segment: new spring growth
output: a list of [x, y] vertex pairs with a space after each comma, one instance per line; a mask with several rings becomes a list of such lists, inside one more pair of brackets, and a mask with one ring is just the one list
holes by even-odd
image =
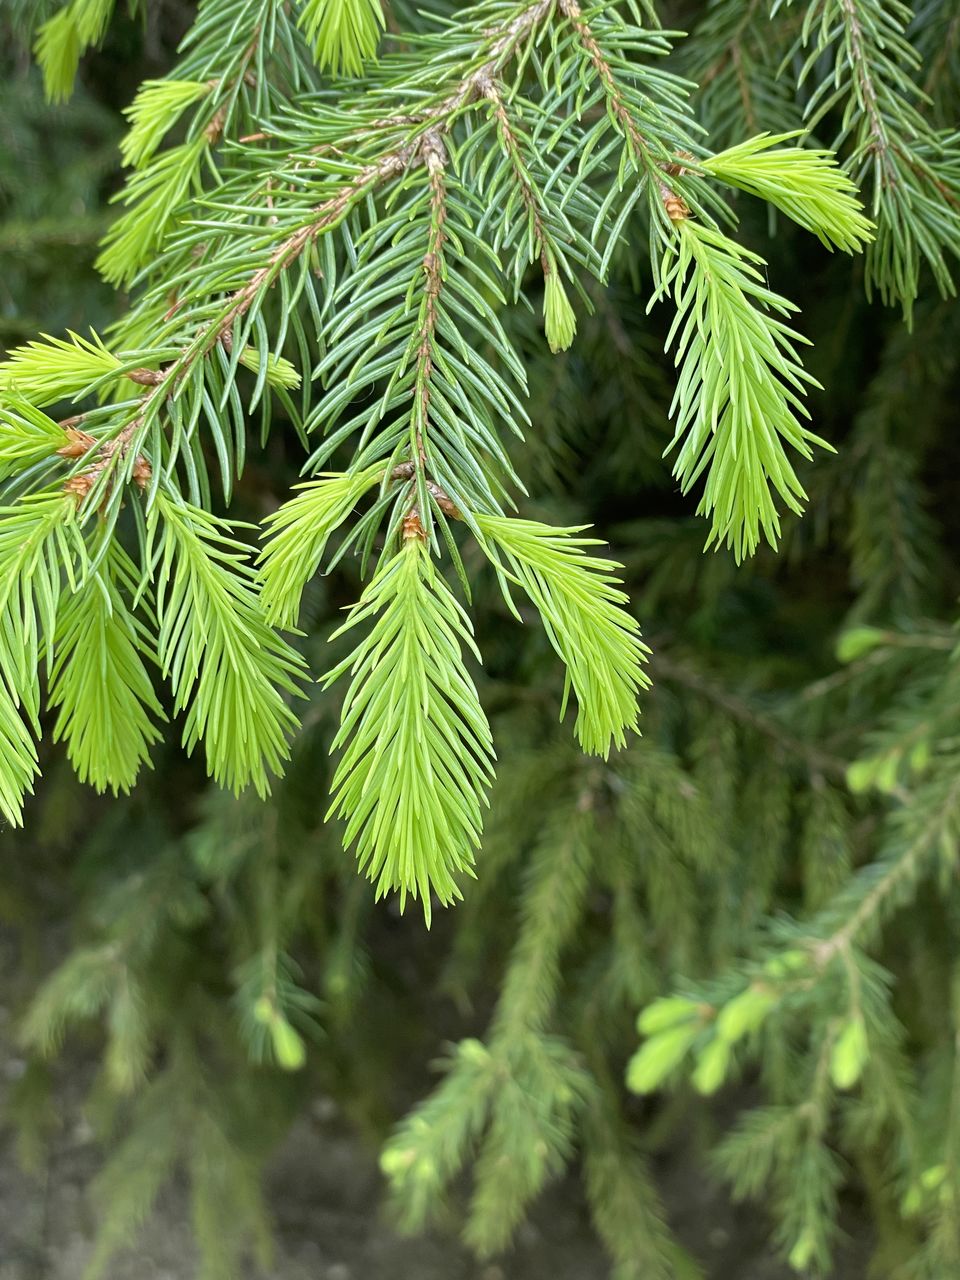
[[830, 1076], [835, 1087], [842, 1090], [850, 1089], [857, 1083], [869, 1059], [869, 1043], [866, 1029], [862, 1016], [856, 1014], [846, 1022], [836, 1040], [830, 1060]]
[[554, 258], [550, 255], [545, 255], [543, 263], [545, 282], [544, 305], [545, 331], [550, 350], [555, 354], [566, 350], [572, 345], [576, 332], [576, 315], [569, 301]]
[[286, 1019], [269, 996], [260, 996], [254, 1006], [254, 1018], [268, 1030], [277, 1062], [282, 1069], [288, 1071], [299, 1071], [306, 1063], [306, 1048], [302, 1038]]

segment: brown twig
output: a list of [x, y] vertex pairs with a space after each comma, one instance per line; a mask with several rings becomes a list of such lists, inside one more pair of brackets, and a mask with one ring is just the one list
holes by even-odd
[[689, 218], [690, 211], [682, 197], [672, 188], [663, 175], [669, 173], [674, 166], [660, 164], [653, 156], [649, 145], [624, 99], [615, 76], [582, 12], [578, 0], [558, 0], [558, 8], [568, 19], [576, 32], [582, 46], [592, 64], [603, 87], [610, 110], [637, 155], [642, 157], [644, 166], [648, 173], [658, 172], [657, 182], [663, 205], [668, 216], [674, 223]]
[[420, 466], [425, 470], [426, 460], [424, 437], [428, 429], [435, 338], [437, 322], [437, 304], [443, 285], [443, 255], [446, 238], [446, 183], [445, 178], [446, 150], [438, 132], [432, 131], [424, 137], [423, 154], [429, 177], [431, 212], [431, 228], [426, 251], [423, 259], [424, 285], [424, 301], [418, 343], [416, 382], [416, 448]]

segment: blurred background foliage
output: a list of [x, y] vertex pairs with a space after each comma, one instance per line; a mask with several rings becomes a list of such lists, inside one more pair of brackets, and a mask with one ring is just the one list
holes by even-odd
[[[270, 1224], [260, 1173], [298, 1114], [320, 1093], [336, 1098], [359, 1132], [379, 1145], [399, 1220], [414, 1231], [435, 1218], [485, 1256], [504, 1247], [542, 1185], [569, 1167], [583, 1174], [584, 1201], [619, 1279], [698, 1275], [696, 1260], [673, 1243], [650, 1163], [674, 1148], [693, 1149], [697, 1174], [757, 1195], [771, 1212], [769, 1255], [788, 1255], [796, 1270], [854, 1277], [834, 1252], [841, 1193], [881, 1276], [943, 1280], [960, 1274], [960, 908], [956, 887], [960, 825], [960, 682], [953, 657], [960, 542], [956, 426], [960, 373], [960, 308], [927, 284], [909, 330], [898, 312], [865, 300], [861, 264], [842, 261], [742, 198], [743, 237], [769, 259], [779, 287], [801, 305], [811, 370], [827, 389], [813, 396], [814, 429], [838, 448], [802, 468], [809, 513], [786, 523], [783, 546], [737, 567], [728, 552], [702, 554], [704, 530], [659, 459], [670, 437], [663, 321], [627, 260], [565, 358], [549, 357], [533, 315], [509, 318], [530, 367], [532, 432], [517, 462], [543, 506], [524, 513], [562, 523], [592, 521], [627, 566], [628, 591], [654, 653], [640, 739], [607, 764], [579, 756], [555, 721], [562, 675], [542, 630], [532, 627], [519, 644], [491, 576], [478, 573], [476, 625], [487, 660], [480, 689], [503, 749], [477, 883], [425, 933], [419, 916], [379, 904], [321, 817], [338, 707], [315, 687], [289, 772], [269, 804], [217, 792], [168, 737], [133, 797], [111, 800], [80, 788], [59, 749], [49, 747], [24, 834], [0, 833], [3, 991], [27, 1065], [6, 1110], [28, 1171], [41, 1169], [58, 1096], [78, 1057], [98, 1063], [85, 1108], [106, 1156], [91, 1193], [101, 1221], [90, 1275], [130, 1242], [170, 1177], [188, 1175], [204, 1280], [236, 1276], [249, 1255], [269, 1271]], [[120, 179], [121, 112], [142, 80], [167, 69], [195, 8], [184, 0], [119, 7], [103, 44], [84, 59], [74, 97], [49, 106], [29, 53], [30, 29], [56, 7], [44, 0], [5, 0], [0, 12], [0, 347], [45, 332], [105, 326], [124, 302], [98, 279], [92, 264]], [[703, 88], [696, 99], [715, 145], [798, 124], [802, 106], [791, 75], [775, 74], [797, 31], [794, 7], [692, 2], [660, 6], [664, 23], [693, 32], [674, 57]], [[718, 1009], [796, 949], [825, 958], [768, 1022], [758, 1017], [719, 1094], [675, 1071], [671, 1092], [631, 1096], [624, 1084], [639, 1009], [681, 985], [699, 1005]], [[920, 4], [911, 32], [940, 124], [958, 119], [960, 26], [950, 4]], [[296, 436], [277, 430], [244, 472], [237, 503], [256, 518], [275, 507], [301, 465]], [[305, 645], [318, 670], [339, 609], [355, 597], [357, 574], [345, 563], [310, 587]], [[824, 1084], [823, 1055], [847, 1024], [851, 988], [866, 1011], [869, 1067]], [[428, 1067], [443, 1053], [451, 1056], [439, 1088]], [[394, 5], [396, 21], [419, 22], [413, 5]]]

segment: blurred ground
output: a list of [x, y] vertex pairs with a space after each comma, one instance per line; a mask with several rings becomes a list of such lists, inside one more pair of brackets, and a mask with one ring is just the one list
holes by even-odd
[[[296, 1125], [273, 1165], [269, 1190], [277, 1238], [277, 1256], [269, 1280], [608, 1280], [609, 1267], [589, 1228], [575, 1178], [557, 1184], [542, 1197], [530, 1222], [522, 1228], [512, 1253], [493, 1264], [479, 1264], [452, 1239], [437, 1235], [404, 1241], [391, 1229], [380, 1209], [380, 1184], [375, 1155], [347, 1130], [332, 1104], [320, 1100], [309, 1118]], [[0, 1280], [81, 1280], [96, 1222], [85, 1193], [100, 1161], [98, 1149], [78, 1107], [66, 1103], [43, 1177], [29, 1179], [19, 1169], [10, 1134], [0, 1134]], [[772, 1258], [765, 1238], [766, 1224], [757, 1210], [734, 1210], [717, 1189], [692, 1172], [693, 1162], [658, 1169], [672, 1224], [686, 1246], [707, 1264], [708, 1280], [791, 1280], [791, 1273]], [[175, 1187], [163, 1198], [156, 1217], [145, 1227], [136, 1248], [119, 1257], [108, 1273], [108, 1280], [193, 1280], [193, 1257], [186, 1195]], [[0, 1028], [0, 1098], [23, 1067]], [[864, 1280], [867, 1266], [855, 1246], [849, 1247], [832, 1280]]]

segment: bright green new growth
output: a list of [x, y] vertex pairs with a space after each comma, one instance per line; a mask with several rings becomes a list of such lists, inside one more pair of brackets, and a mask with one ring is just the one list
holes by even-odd
[[[295, 390], [301, 386], [301, 378], [295, 366], [284, 357], [271, 352], [266, 355], [264, 366], [264, 380], [271, 388]], [[239, 364], [256, 374], [260, 374], [263, 357], [259, 347], [247, 346], [240, 353]]]
[[[601, 540], [577, 537], [584, 527], [556, 528], [534, 521], [478, 515], [478, 527], [494, 546], [488, 550], [502, 576], [520, 584], [539, 611], [552, 645], [566, 666], [566, 687], [563, 712], [571, 687], [579, 703], [575, 732], [585, 751], [607, 758], [611, 745], [624, 746], [626, 731], [637, 731], [638, 693], [650, 683], [641, 667], [649, 651], [640, 639], [639, 624], [624, 608], [629, 598], [618, 588], [617, 563], [586, 554], [585, 547], [598, 545]], [[496, 553], [502, 553], [509, 567], [504, 570]]]
[[147, 81], [141, 86], [134, 101], [124, 112], [131, 126], [121, 143], [121, 155], [125, 165], [139, 168], [148, 162], [160, 146], [166, 134], [176, 123], [187, 107], [197, 102], [211, 91], [212, 85], [208, 82], [167, 79]]
[[[217, 692], [249, 687], [264, 715], [233, 774], [237, 787], [294, 728], [273, 697], [271, 622], [295, 625], [306, 579], [341, 566], [305, 614], [408, 554], [418, 611], [469, 600], [485, 547], [509, 591], [530, 579], [581, 680], [597, 750], [624, 735], [627, 746], [599, 764], [546, 724], [555, 700], [490, 682], [499, 756], [497, 796], [441, 986], [469, 999], [509, 953], [488, 1038], [462, 1041], [439, 1088], [397, 1133], [383, 1160], [403, 1222], [418, 1228], [471, 1181], [465, 1236], [483, 1254], [504, 1245], [544, 1183], [574, 1161], [582, 1169], [587, 1208], [620, 1280], [674, 1280], [695, 1270], [670, 1238], [639, 1130], [619, 1098], [625, 1056], [634, 1089], [684, 1088], [673, 1103], [643, 1102], [665, 1122], [729, 1087], [701, 1128], [731, 1121], [716, 1160], [736, 1196], [761, 1200], [784, 1258], [803, 1273], [831, 1274], [841, 1195], [882, 1224], [875, 1268], [904, 1280], [960, 1275], [960, 998], [949, 947], [960, 842], [957, 636], [948, 623], [916, 624], [952, 599], [952, 524], [935, 536], [924, 505], [945, 506], [936, 475], [954, 388], [958, 314], [925, 288], [930, 274], [945, 294], [960, 241], [957, 121], [960, 42], [951, 4], [884, 0], [701, 0], [689, 41], [658, 30], [645, 3], [490, 0], [472, 8], [444, 0], [391, 0], [384, 58], [347, 87], [322, 78], [298, 21], [307, 6], [266, 0], [201, 0], [175, 69], [135, 99], [125, 156], [144, 173], [185, 142], [206, 140], [188, 192], [158, 233], [147, 182], [115, 267], [136, 279], [129, 312], [106, 338], [21, 347], [0, 371], [0, 585], [10, 591], [0, 703], [0, 809], [14, 823], [38, 768], [31, 729], [46, 686], [75, 767], [95, 785], [124, 790], [153, 747], [157, 571], [193, 585], [166, 624], [217, 670], [180, 690], [174, 641], [164, 647], [187, 714], [200, 698], [208, 757], [219, 758]], [[148, 811], [151, 828], [84, 895], [94, 937], [40, 990], [24, 1030], [31, 1058], [89, 1017], [105, 1026], [105, 1080], [123, 1099], [131, 1130], [100, 1182], [106, 1215], [92, 1266], [101, 1269], [177, 1167], [191, 1180], [205, 1275], [243, 1273], [244, 1219], [259, 1224], [254, 1155], [236, 1141], [271, 1105], [305, 1057], [304, 996], [277, 959], [323, 895], [323, 940], [307, 942], [331, 1030], [342, 1017], [365, 1077], [371, 1060], [361, 1025], [378, 980], [357, 942], [373, 895], [318, 824], [315, 761], [345, 676], [312, 711], [280, 794], [267, 805], [209, 790], [187, 834], [163, 832], [167, 795], [106, 807], [113, 830]], [[619, 634], [620, 599], [597, 645], [598, 585], [618, 589], [565, 531], [546, 527], [519, 567], [485, 528], [499, 520], [523, 542], [526, 515], [573, 501], [619, 520], [663, 448], [662, 367], [647, 353], [641, 311], [651, 292], [671, 306], [686, 300], [673, 342], [710, 340], [679, 363], [692, 493], [708, 483], [714, 538], [748, 554], [808, 487], [822, 524], [784, 520], [789, 566], [698, 557], [696, 522], [641, 513], [616, 535], [659, 648], [641, 741], [626, 733], [637, 710], [622, 673], [644, 671]], [[797, 464], [806, 445], [799, 346], [781, 283], [801, 262], [820, 317], [850, 317], [852, 340], [821, 353], [827, 395], [808, 402], [846, 436], [843, 463]], [[838, 168], [795, 138], [804, 116], [820, 142], [836, 136], [845, 175], [862, 184], [879, 233], [865, 253], [867, 287], [916, 314], [917, 341], [849, 295], [845, 270], [783, 225], [789, 217], [831, 247], [856, 251], [871, 233]], [[237, 498], [274, 509], [253, 578], [248, 535], [217, 525], [237, 563], [221, 562], [204, 514], [227, 504], [250, 456]], [[413, 650], [411, 664], [436, 680], [473, 669], [468, 640], [442, 617], [452, 662]], [[487, 784], [439, 787], [419, 751], [411, 785], [446, 807], [481, 802]], [[444, 869], [423, 849], [425, 872], [464, 885], [476, 844], [463, 830]], [[513, 592], [539, 666], [555, 667], [527, 600]], [[337, 643], [337, 652], [409, 602], [398, 594]], [[377, 747], [343, 783], [361, 808]], [[399, 631], [370, 676], [385, 698]], [[310, 483], [288, 498], [276, 473], [298, 468]], [[849, 605], [833, 669], [830, 611]], [[189, 966], [188, 1000], [167, 1007], [180, 966]], [[787, 619], [791, 643], [774, 655], [769, 624]], [[436, 944], [406, 939], [434, 971]], [[159, 206], [183, 173], [175, 153]], [[350, 7], [309, 5], [329, 22]], [[165, 561], [165, 522], [180, 523]], [[639, 1007], [639, 1047], [625, 1030]], [[119, 714], [132, 735], [107, 735]]]
[[874, 239], [874, 227], [864, 215], [856, 187], [829, 151], [796, 147], [784, 148], [778, 144], [802, 135], [798, 133], [772, 135], [762, 134], [704, 160], [701, 168], [729, 185], [736, 187], [773, 204], [799, 225], [814, 233], [827, 248], [836, 247], [848, 253], [859, 252]]
[[385, 22], [381, 0], [300, 0], [301, 13], [299, 22], [314, 50], [318, 66], [334, 75], [362, 76], [365, 62], [374, 56]]
[[158, 651], [161, 666], [173, 689], [175, 711], [187, 711], [183, 743], [190, 752], [202, 741], [211, 777], [235, 791], [252, 784], [262, 797], [269, 792], [268, 773], [279, 774], [289, 753], [288, 736], [298, 724], [283, 695], [297, 695], [304, 662], [268, 625], [255, 592], [247, 549], [232, 538], [227, 524], [160, 491], [148, 517], [148, 535], [159, 544], [156, 572], [156, 611], [159, 624]]
[[121, 361], [108, 350], [95, 333], [88, 339], [69, 331], [69, 340], [42, 335], [43, 341], [32, 341], [13, 350], [0, 368], [0, 393], [9, 404], [11, 392], [36, 405], [51, 405], [61, 400], [79, 398], [99, 388], [122, 368]]
[[490, 730], [463, 658], [463, 645], [479, 660], [468, 618], [437, 571], [420, 538], [413, 535], [377, 573], [338, 636], [372, 620], [372, 625], [355, 652], [323, 677], [325, 688], [347, 672], [351, 676], [333, 749], [344, 748], [333, 782], [332, 810], [346, 817], [345, 844], [356, 842], [360, 867], [377, 885], [377, 897], [398, 889], [402, 907], [408, 894], [421, 900], [427, 924], [431, 918], [431, 889], [444, 906], [462, 896], [455, 876], [471, 873], [474, 849], [479, 846], [486, 792], [493, 778], [494, 754]]
[[707, 546], [726, 544], [739, 560], [754, 553], [762, 535], [775, 547], [780, 533], [780, 519], [774, 499], [775, 492], [789, 509], [799, 514], [805, 494], [783, 444], [788, 444], [804, 457], [812, 457], [811, 444], [831, 447], [797, 421], [810, 415], [800, 399], [808, 385], [819, 385], [802, 367], [795, 345], [807, 340], [781, 320], [798, 309], [765, 286], [762, 259], [719, 232], [687, 219], [679, 223], [677, 241], [666, 254], [661, 288], [672, 295], [678, 312], [667, 338], [680, 372], [671, 412], [677, 419], [671, 449], [679, 446], [674, 472], [686, 494], [705, 472], [706, 480], [698, 511], [712, 518]]
[[317, 573], [330, 536], [346, 519], [362, 496], [383, 477], [383, 467], [375, 466], [356, 474], [329, 474], [299, 487], [300, 492], [263, 521], [267, 542], [260, 554], [258, 575], [261, 585], [261, 602], [270, 624], [290, 628], [296, 626], [303, 590], [308, 580]]
[[550, 350], [556, 354], [567, 349], [572, 345], [576, 332], [576, 315], [567, 295], [562, 281], [554, 265], [545, 275], [544, 313], [545, 333]]
[[130, 209], [113, 223], [103, 240], [103, 247], [97, 263], [105, 279], [116, 286], [129, 286], [162, 242], [172, 225], [176, 211], [192, 191], [199, 187], [201, 167], [210, 142], [201, 134], [196, 138], [161, 153], [133, 173], [115, 199]]
[[113, 11], [115, 0], [72, 0], [40, 28], [35, 47], [36, 56], [43, 70], [46, 93], [50, 101], [64, 101], [71, 95], [81, 54], [100, 40], [106, 29]]
[[0, 742], [4, 752], [0, 765], [0, 811], [13, 826], [21, 824], [23, 796], [38, 771], [36, 750], [23, 719], [24, 715], [35, 733], [39, 732], [40, 688], [38, 668], [42, 658], [51, 659], [50, 638], [54, 635], [63, 574], [72, 584], [76, 567], [83, 559], [83, 550], [73, 518], [75, 507], [72, 499], [61, 492], [32, 494], [13, 507], [0, 508]]
[[47, 458], [63, 444], [63, 431], [61, 427], [27, 400], [8, 389], [3, 396], [4, 403], [0, 406], [0, 483], [30, 466]]
[[166, 719], [154, 691], [145, 659], [155, 665], [151, 638], [144, 624], [130, 611], [128, 601], [135, 595], [138, 581], [136, 566], [116, 546], [77, 591], [65, 593], [60, 606], [56, 632], [56, 655], [50, 678], [50, 706], [59, 708], [53, 739], [66, 741], [68, 755], [80, 779], [102, 792], [111, 788], [115, 794], [132, 789], [143, 763], [149, 763], [149, 747], [162, 738], [152, 718]]

